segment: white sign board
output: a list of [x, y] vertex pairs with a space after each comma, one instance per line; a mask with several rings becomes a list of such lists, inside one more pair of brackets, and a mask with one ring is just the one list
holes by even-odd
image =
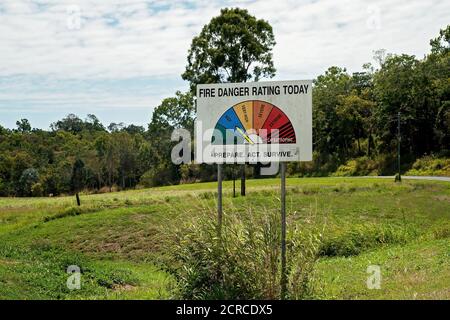
[[195, 152], [196, 163], [245, 163], [291, 161], [312, 161], [312, 81], [305, 81], [286, 81], [243, 83], [206, 84], [197, 86], [197, 114], [195, 134], [196, 147]]

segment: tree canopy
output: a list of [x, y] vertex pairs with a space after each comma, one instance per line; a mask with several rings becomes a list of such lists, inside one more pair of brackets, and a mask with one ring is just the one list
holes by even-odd
[[226, 8], [221, 10], [220, 15], [211, 19], [209, 23], [204, 26], [200, 34], [193, 39], [188, 55], [188, 64], [182, 78], [190, 82], [192, 91], [195, 95], [195, 86], [200, 83], [245, 82], [249, 80], [257, 81], [263, 77], [273, 78], [276, 70], [273, 63], [272, 52], [275, 42], [272, 26], [266, 21], [250, 15], [247, 10], [236, 8]]

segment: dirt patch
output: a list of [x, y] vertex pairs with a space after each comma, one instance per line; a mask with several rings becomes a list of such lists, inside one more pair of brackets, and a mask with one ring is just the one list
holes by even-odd
[[450, 204], [450, 196], [446, 195], [437, 195], [439, 196], [434, 196], [433, 199], [439, 201], [449, 202]]
[[20, 263], [20, 262], [16, 260], [12, 260], [8, 259], [9, 260], [4, 259], [0, 259], [0, 265], [16, 265]]
[[444, 289], [440, 290], [437, 290], [426, 293], [417, 294], [415, 298], [418, 299], [424, 299], [428, 300], [432, 299], [434, 300], [439, 299], [446, 300], [450, 299], [450, 289]]
[[112, 252], [116, 252], [120, 251], [121, 247], [122, 246], [118, 243], [105, 243], [100, 246], [101, 251]]
[[114, 285], [113, 288], [114, 291], [132, 291], [137, 289], [137, 287], [129, 284], [125, 284], [121, 285]]

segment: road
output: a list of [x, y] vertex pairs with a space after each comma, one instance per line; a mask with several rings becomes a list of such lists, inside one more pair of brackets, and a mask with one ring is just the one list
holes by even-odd
[[[423, 180], [442, 181], [450, 182], [450, 177], [436, 176], [406, 176], [402, 175], [401, 178], [407, 180], [405, 179]], [[364, 176], [360, 178], [372, 178], [389, 179], [393, 179], [393, 181], [395, 177], [393, 176]]]

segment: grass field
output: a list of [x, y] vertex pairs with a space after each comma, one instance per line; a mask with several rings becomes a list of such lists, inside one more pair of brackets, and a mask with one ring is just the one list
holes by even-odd
[[[174, 280], [164, 269], [161, 262], [166, 252], [163, 241], [180, 222], [215, 210], [215, 183], [204, 183], [82, 196], [82, 207], [76, 208], [74, 197], [49, 198], [0, 198], [0, 299], [169, 299], [173, 296]], [[407, 181], [397, 184], [389, 180], [358, 178], [289, 178], [288, 183], [287, 207], [288, 213], [288, 229], [296, 225], [302, 228], [321, 230], [323, 241], [322, 254], [316, 265], [317, 299], [450, 299], [450, 184], [445, 182]], [[231, 198], [231, 182], [225, 182], [224, 215], [251, 209], [254, 214], [279, 208], [279, 179], [248, 180], [248, 197]], [[66, 270], [69, 265], [78, 265], [82, 270], [80, 290], [69, 290], [66, 285], [67, 276]], [[381, 277], [381, 289], [369, 290], [366, 285], [368, 265], [380, 265]]]

